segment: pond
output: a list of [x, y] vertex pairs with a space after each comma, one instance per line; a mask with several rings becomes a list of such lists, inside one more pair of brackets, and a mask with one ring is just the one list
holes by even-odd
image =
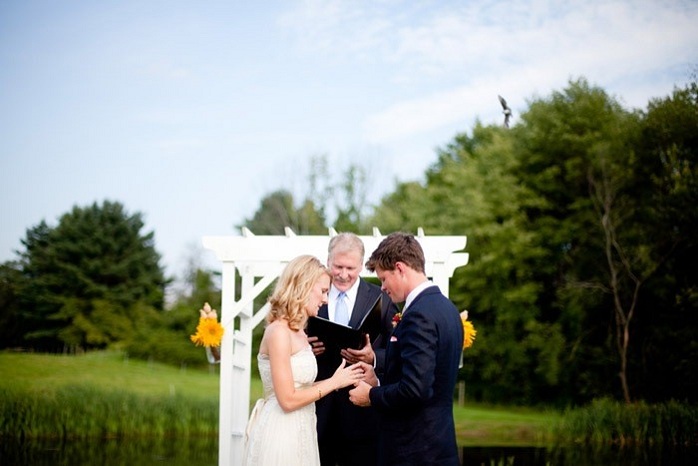
[[151, 466], [158, 464], [173, 466], [218, 466], [218, 442], [217, 438], [208, 438], [108, 439], [66, 440], [32, 439], [24, 442], [13, 439], [0, 439], [0, 466], [56, 466], [60, 465], [71, 466]]
[[[57, 440], [40, 440], [22, 441], [11, 439], [0, 439], [0, 464], [16, 466], [90, 466], [94, 465], [111, 466], [151, 466], [156, 463], [171, 466], [218, 466], [217, 438], [170, 438], [166, 439], [118, 439], [61, 441]], [[468, 446], [461, 449], [462, 466], [659, 466], [693, 466], [698, 464], [698, 448], [636, 448], [632, 449], [608, 448], [595, 450], [579, 447], [549, 448], [541, 447], [482, 447]]]
[[593, 449], [588, 447], [575, 446], [559, 447], [475, 447], [462, 447], [462, 466], [469, 466], [693, 466], [698, 464], [698, 448], [624, 448], [610, 447]]

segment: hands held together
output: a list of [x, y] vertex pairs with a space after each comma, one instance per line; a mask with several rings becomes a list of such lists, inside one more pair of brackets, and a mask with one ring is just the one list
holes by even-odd
[[336, 386], [336, 389], [340, 389], [351, 385], [355, 385], [366, 377], [365, 370], [361, 365], [361, 363], [357, 363], [347, 366], [347, 362], [343, 359], [341, 364], [340, 364], [331, 378]]
[[371, 365], [361, 362], [346, 366], [346, 362], [344, 359], [331, 378], [338, 384], [338, 389], [353, 385], [353, 389], [349, 391], [349, 398], [351, 402], [358, 406], [370, 406], [370, 400], [368, 394], [371, 388], [378, 385], [378, 381], [374, 369]]

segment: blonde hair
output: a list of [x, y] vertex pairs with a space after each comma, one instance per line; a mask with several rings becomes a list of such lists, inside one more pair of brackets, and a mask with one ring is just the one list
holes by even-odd
[[280, 319], [285, 318], [292, 330], [300, 330], [307, 317], [306, 306], [312, 289], [320, 277], [324, 274], [331, 278], [330, 272], [316, 257], [309, 255], [301, 255], [290, 261], [281, 274], [277, 282], [274, 290], [268, 301], [270, 309], [266, 317], [266, 322], [270, 323]]

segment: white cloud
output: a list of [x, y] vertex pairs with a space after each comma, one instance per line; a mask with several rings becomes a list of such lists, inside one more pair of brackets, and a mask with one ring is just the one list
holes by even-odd
[[[451, 4], [419, 19], [411, 27], [385, 17], [367, 16], [368, 12], [389, 15], [390, 9], [369, 9], [361, 2], [351, 2], [356, 8], [349, 13], [336, 3], [311, 2], [314, 20], [322, 24], [322, 14], [329, 12], [328, 27], [314, 29], [315, 40], [304, 45], [321, 44], [330, 48], [349, 43], [357, 61], [361, 59], [360, 47], [371, 47], [373, 53], [381, 53], [389, 66], [385, 67], [386, 79], [400, 83], [435, 80], [443, 82], [439, 90], [393, 103], [366, 118], [364, 125], [368, 141], [385, 142], [462, 120], [465, 114], [491, 114], [492, 96], [505, 92], [517, 96], [517, 104], [539, 92], [548, 93], [553, 87], [564, 85], [570, 78], [587, 77], [592, 83], [602, 86], [624, 79], [633, 79], [698, 59], [694, 48], [698, 38], [694, 25], [698, 19], [698, 3], [645, 1], [641, 6], [632, 1], [600, 2], [570, 2], [561, 7], [554, 2], [476, 2], [463, 7]], [[354, 31], [372, 30], [370, 26], [381, 23], [380, 33], [361, 34]], [[349, 29], [343, 20], [353, 25]]]

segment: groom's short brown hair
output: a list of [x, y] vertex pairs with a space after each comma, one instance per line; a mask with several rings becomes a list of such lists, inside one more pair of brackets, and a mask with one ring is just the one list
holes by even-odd
[[396, 262], [403, 262], [411, 268], [418, 272], [425, 273], [425, 259], [423, 249], [415, 237], [411, 234], [400, 232], [394, 232], [383, 239], [379, 245], [373, 252], [365, 265], [366, 269], [372, 272], [377, 268], [384, 270], [394, 270]]

